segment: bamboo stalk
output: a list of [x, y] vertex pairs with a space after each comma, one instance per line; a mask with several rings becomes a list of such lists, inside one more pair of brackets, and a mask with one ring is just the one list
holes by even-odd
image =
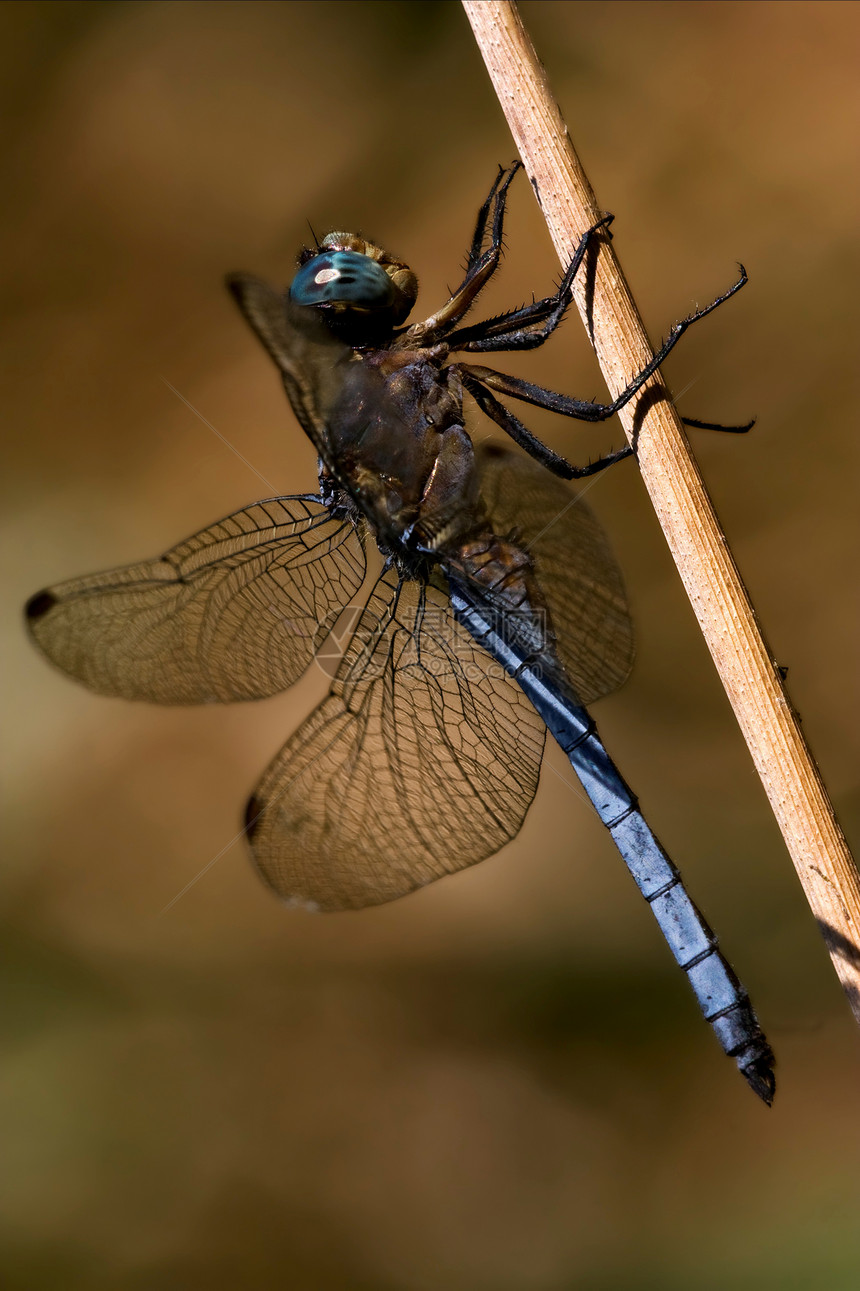
[[[860, 877], [757, 620], [691, 451], [684, 429], [657, 373], [619, 415], [627, 437], [636, 449], [641, 474], [718, 672], [731, 703], [808, 900], [856, 1019], [860, 1023]], [[505, 0], [463, 0], [463, 5], [563, 266], [569, 263], [580, 236], [604, 215], [576, 154], [559, 109], [515, 5]], [[654, 354], [612, 245], [602, 241], [587, 299], [582, 277], [574, 286], [575, 300], [591, 337], [607, 385], [614, 398]]]

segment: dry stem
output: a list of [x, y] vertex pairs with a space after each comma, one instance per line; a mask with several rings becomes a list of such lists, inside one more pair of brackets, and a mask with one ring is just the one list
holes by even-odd
[[[640, 470], [708, 646], [768, 796], [804, 890], [853, 1011], [860, 1023], [860, 877], [789, 701], [694, 460], [680, 419], [656, 373], [636, 398], [619, 415], [629, 440], [635, 443]], [[463, 0], [464, 7], [563, 266], [569, 263], [580, 236], [603, 215], [573, 147], [561, 114], [514, 3], [497, 0]], [[654, 354], [611, 244], [602, 243], [587, 304], [582, 280], [575, 285], [575, 300], [589, 331], [607, 384], [614, 398]]]

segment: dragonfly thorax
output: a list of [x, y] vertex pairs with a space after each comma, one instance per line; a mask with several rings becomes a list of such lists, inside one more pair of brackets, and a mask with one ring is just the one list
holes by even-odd
[[339, 382], [330, 388], [331, 400], [325, 408], [329, 463], [340, 485], [349, 494], [385, 550], [405, 560], [439, 557], [464, 535], [475, 531], [483, 523], [472, 442], [463, 426], [462, 396], [458, 381], [448, 379], [444, 346], [428, 350], [370, 351], [341, 366]]

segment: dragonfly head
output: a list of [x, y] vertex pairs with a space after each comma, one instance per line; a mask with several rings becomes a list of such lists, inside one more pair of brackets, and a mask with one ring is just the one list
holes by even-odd
[[357, 235], [334, 231], [327, 235], [319, 246], [303, 250], [299, 258], [300, 267], [289, 288], [289, 297], [296, 305], [318, 309], [323, 313], [330, 328], [351, 343], [356, 344], [389, 331], [403, 322], [415, 303], [418, 287], [417, 278], [407, 265]]

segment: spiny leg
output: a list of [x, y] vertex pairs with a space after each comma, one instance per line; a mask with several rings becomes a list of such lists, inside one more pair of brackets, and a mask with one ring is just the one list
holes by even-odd
[[565, 395], [481, 365], [458, 363], [450, 366], [457, 371], [472, 393], [472, 385], [479, 383], [486, 388], [544, 409], [579, 420], [591, 422], [601, 422], [613, 415], [616, 409], [613, 405], [606, 405]]
[[633, 451], [629, 445], [608, 454], [584, 467], [575, 466], [546, 446], [508, 409], [503, 406], [482, 384], [461, 371], [461, 377], [464, 389], [474, 398], [480, 409], [520, 446], [549, 471], [563, 479], [580, 479], [594, 474], [631, 455]]
[[[553, 474], [565, 479], [580, 479], [593, 475], [634, 454], [630, 444], [609, 453], [582, 467], [575, 466], [544, 444], [508, 409], [493, 396], [486, 384], [472, 375], [475, 370], [472, 365], [456, 365], [464, 389], [474, 398], [480, 409], [521, 447]], [[687, 424], [697, 428], [730, 433], [746, 433], [754, 424], [754, 420], [744, 425], [730, 426], [691, 419], [681, 419]], [[539, 404], [537, 399], [528, 400], [555, 412], [560, 410], [545, 404]]]
[[[704, 318], [737, 293], [749, 280], [744, 266], [740, 264], [740, 277], [731, 287], [705, 307], [693, 313], [674, 325], [660, 349], [649, 362], [610, 405], [604, 406], [605, 410], [595, 417], [586, 416], [584, 420], [604, 420], [613, 415], [628, 403], [652, 374], [656, 371], [686, 331], [695, 323]], [[696, 423], [700, 428], [733, 430], [741, 433], [751, 427], [722, 427], [716, 423]], [[568, 415], [579, 417], [580, 413], [572, 412]], [[593, 404], [594, 409], [602, 405]]]
[[[459, 374], [464, 385], [476, 399], [475, 387], [487, 388], [556, 413], [592, 423], [604, 421], [616, 411], [615, 407], [572, 398], [483, 366], [457, 363], [450, 366]], [[739, 425], [728, 425], [689, 418], [682, 418], [684, 424], [694, 428], [730, 433], [746, 433], [754, 426], [755, 420]]]
[[[491, 204], [496, 196], [500, 186], [508, 173], [505, 167], [500, 165], [495, 179], [488, 195], [479, 210], [466, 265], [466, 278], [474, 270], [481, 255], [485, 236], [488, 216]], [[522, 164], [518, 162], [513, 162], [511, 168], [511, 174], [508, 178], [508, 183]]]
[[693, 428], [728, 433], [736, 433], [740, 434], [749, 432], [755, 424], [755, 417], [746, 423], [738, 425], [728, 425], [720, 423], [716, 423], [685, 417], [680, 418], [684, 425]]
[[464, 316], [499, 265], [501, 256], [504, 216], [508, 189], [517, 171], [523, 166], [516, 161], [507, 172], [501, 171], [485, 204], [493, 203], [490, 246], [484, 251], [480, 251], [486, 229], [486, 214], [483, 207], [479, 215], [467, 264], [467, 272], [461, 284], [442, 308], [423, 322], [409, 329], [410, 334], [421, 338], [422, 344], [430, 344], [439, 339]]
[[[681, 337], [693, 324], [706, 317], [738, 292], [749, 280], [744, 266], [739, 264], [740, 277], [730, 288], [705, 307], [695, 312], [674, 325], [662, 346], [652, 359], [617, 398], [609, 405], [606, 416], [610, 416], [624, 407], [665, 359]], [[714, 424], [700, 423], [701, 428], [714, 429], [724, 429]]]
[[555, 294], [477, 324], [456, 330], [445, 338], [452, 350], [474, 352], [506, 351], [536, 348], [544, 343], [557, 327], [572, 300], [572, 283], [588, 249], [599, 232], [610, 225], [615, 216], [609, 215], [588, 229], [581, 239], [573, 258]]
[[[544, 342], [559, 323], [570, 303], [570, 296], [564, 301], [555, 296], [542, 299], [470, 326], [458, 330], [445, 338], [452, 351], [474, 351], [476, 347], [473, 341], [485, 341], [491, 343], [479, 346], [481, 350], [498, 350], [536, 347]], [[522, 330], [542, 323], [546, 324], [544, 328], [525, 333], [531, 340], [531, 344], [519, 342], [517, 338]], [[508, 336], [514, 337], [513, 343], [508, 343]]]
[[[743, 286], [747, 280], [745, 270], [740, 279], [731, 289], [709, 305], [675, 325], [658, 353], [611, 404], [603, 404], [593, 401], [581, 400], [552, 391], [522, 379], [513, 377], [482, 365], [460, 364], [451, 365], [463, 378], [467, 377], [503, 394], [575, 419], [590, 422], [602, 422], [612, 416], [628, 403], [668, 354], [683, 334], [691, 325], [711, 312]], [[694, 422], [690, 423], [706, 429], [723, 429], [715, 423]], [[741, 433], [750, 426], [724, 428]]]

